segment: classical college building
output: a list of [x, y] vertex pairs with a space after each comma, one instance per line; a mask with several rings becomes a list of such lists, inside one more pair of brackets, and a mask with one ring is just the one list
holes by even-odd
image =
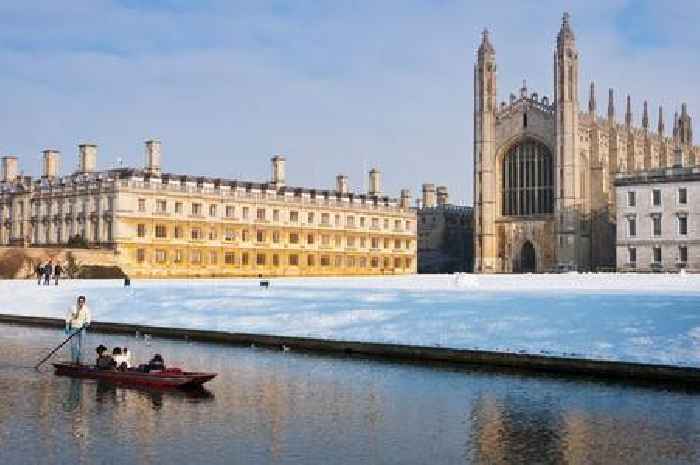
[[676, 162], [673, 168], [659, 169], [620, 174], [615, 179], [618, 209], [617, 220], [617, 268], [621, 271], [678, 271], [682, 269], [700, 273], [700, 167], [682, 167], [682, 150], [676, 150]]
[[17, 157], [3, 157], [0, 185], [0, 245], [43, 247], [63, 247], [80, 242], [91, 247], [113, 249], [123, 270], [131, 276], [154, 277], [177, 276], [258, 276], [400, 274], [416, 272], [416, 213], [411, 207], [410, 192], [403, 190], [400, 199], [392, 199], [382, 194], [380, 172], [373, 169], [369, 174], [369, 193], [351, 193], [346, 176], [338, 175], [335, 190], [288, 187], [285, 182], [285, 158], [280, 156], [272, 157], [272, 179], [268, 182], [252, 182], [161, 173], [161, 143], [152, 139], [146, 143], [146, 165], [144, 169], [124, 168], [96, 171], [97, 146], [79, 145], [80, 169], [71, 175], [59, 176], [60, 153], [51, 149], [43, 152], [43, 175], [37, 179], [19, 175]]
[[640, 127], [634, 127], [630, 99], [628, 95], [623, 125], [617, 122], [612, 88], [609, 92], [606, 118], [598, 115], [595, 88], [591, 82], [587, 109], [582, 112], [579, 103], [579, 54], [568, 14], [564, 14], [554, 53], [553, 99], [529, 92], [524, 84], [518, 95], [511, 94], [508, 102], [497, 102], [497, 70], [496, 53], [486, 30], [478, 50], [474, 73], [474, 138], [475, 272], [518, 272], [572, 269], [612, 269], [616, 265], [615, 252], [616, 199], [613, 185], [616, 173], [671, 167], [675, 146], [682, 147], [683, 166], [693, 167], [700, 156], [700, 150], [692, 145], [692, 124], [685, 105], [673, 119], [673, 137], [666, 137], [663, 110], [659, 108], [656, 129], [651, 128], [648, 107], [645, 101]]

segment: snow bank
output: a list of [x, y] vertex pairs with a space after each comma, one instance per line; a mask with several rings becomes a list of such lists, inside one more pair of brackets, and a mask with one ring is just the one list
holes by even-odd
[[0, 313], [37, 316], [62, 317], [77, 295], [86, 294], [96, 320], [229, 331], [464, 348], [472, 348], [633, 361], [700, 366], [700, 275], [563, 274], [495, 276], [483, 275], [426, 275], [393, 277], [272, 279], [270, 289], [259, 288], [258, 280], [154, 280], [132, 281], [132, 288], [123, 288], [121, 281], [65, 281], [58, 287], [39, 287], [32, 281], [0, 281]]

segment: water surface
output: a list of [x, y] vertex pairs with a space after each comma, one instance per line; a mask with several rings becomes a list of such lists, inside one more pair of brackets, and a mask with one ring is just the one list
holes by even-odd
[[116, 388], [95, 382], [54, 376], [48, 366], [41, 373], [29, 368], [64, 336], [59, 331], [0, 325], [0, 464], [191, 464], [195, 463], [294, 464], [700, 464], [700, 395], [689, 391], [623, 385], [580, 379], [543, 377], [442, 367], [427, 367], [350, 358], [336, 358], [286, 352], [154, 339], [148, 343], [136, 337], [91, 335], [89, 345], [128, 346], [139, 360], [157, 351], [165, 355], [166, 363], [220, 372], [207, 391], [195, 395]]

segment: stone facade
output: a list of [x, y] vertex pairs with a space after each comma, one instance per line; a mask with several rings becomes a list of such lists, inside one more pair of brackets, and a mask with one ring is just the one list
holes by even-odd
[[452, 205], [448, 203], [448, 192], [446, 187], [438, 186], [436, 191], [433, 184], [423, 184], [423, 198], [417, 202], [418, 246], [418, 273], [441, 273], [464, 272], [473, 270], [473, 207]]
[[581, 111], [579, 103], [579, 55], [569, 17], [566, 13], [558, 35], [554, 57], [554, 83], [552, 100], [535, 92], [530, 93], [524, 83], [518, 94], [511, 94], [508, 102], [497, 103], [497, 71], [495, 50], [485, 30], [474, 67], [474, 142], [475, 272], [545, 271], [568, 269], [607, 269], [615, 266], [615, 191], [613, 185], [616, 173], [673, 166], [673, 147], [682, 146], [683, 166], [695, 166], [700, 159], [700, 148], [692, 146], [692, 121], [684, 103], [680, 113], [674, 116], [672, 137], [666, 137], [663, 111], [660, 107], [656, 130], [651, 129], [648, 106], [645, 101], [640, 127], [633, 126], [630, 97], [627, 98], [624, 124], [617, 122], [612, 88], [609, 92], [607, 117], [598, 116], [595, 86], [591, 83], [587, 111]]
[[615, 183], [618, 209], [617, 216], [617, 268], [621, 271], [676, 271], [683, 269], [700, 273], [700, 167], [686, 168], [676, 167], [617, 175]]
[[147, 141], [146, 146], [146, 165], [144, 169], [123, 168], [98, 171], [94, 170], [97, 148], [93, 145], [80, 145], [80, 171], [60, 178], [52, 171], [57, 152], [51, 151], [50, 163], [44, 163], [44, 175], [38, 179], [18, 175], [16, 157], [3, 157], [3, 177], [0, 183], [0, 245], [20, 245], [28, 247], [67, 247], [77, 236], [91, 247], [112, 249], [125, 273], [133, 277], [355, 275], [416, 273], [416, 212], [411, 208], [409, 191], [402, 191], [401, 199], [392, 199], [380, 193], [380, 172], [374, 169], [371, 174], [372, 194], [349, 193], [345, 176], [338, 176], [338, 190], [286, 187], [284, 157], [272, 158], [273, 178], [268, 182], [253, 182], [161, 173], [161, 149], [159, 141]]

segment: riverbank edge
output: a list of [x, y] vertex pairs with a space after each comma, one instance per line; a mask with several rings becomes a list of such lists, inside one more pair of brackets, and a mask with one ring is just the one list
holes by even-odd
[[[667, 365], [548, 356], [490, 351], [369, 342], [333, 340], [316, 338], [246, 333], [234, 333], [221, 331], [150, 326], [134, 324], [103, 322], [93, 322], [89, 330], [95, 332], [113, 334], [134, 334], [138, 331], [162, 338], [205, 342], [243, 346], [252, 345], [281, 349], [287, 346], [290, 350], [332, 354], [359, 355], [374, 358], [400, 360], [426, 364], [443, 363], [513, 369], [534, 372], [559, 373], [634, 381], [682, 384], [700, 387], [700, 368]], [[55, 328], [64, 328], [64, 319], [0, 314], [0, 323]]]

